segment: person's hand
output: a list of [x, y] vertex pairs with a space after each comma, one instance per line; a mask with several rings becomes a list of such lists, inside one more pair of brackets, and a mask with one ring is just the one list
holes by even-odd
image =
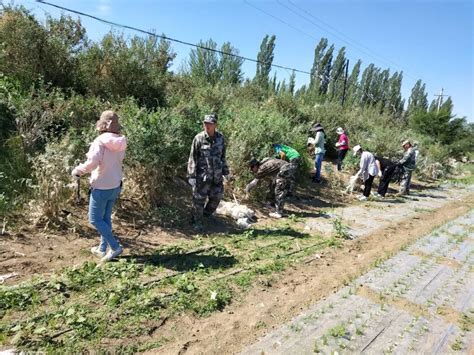
[[189, 179], [188, 177], [188, 182], [191, 187], [194, 188], [196, 187], [196, 178], [190, 177]]
[[79, 180], [80, 178], [80, 176], [76, 170], [77, 169], [73, 169], [71, 173], [71, 177], [72, 176], [74, 180]]
[[382, 175], [382, 172], [380, 171], [379, 170], [378, 175], [381, 179]]

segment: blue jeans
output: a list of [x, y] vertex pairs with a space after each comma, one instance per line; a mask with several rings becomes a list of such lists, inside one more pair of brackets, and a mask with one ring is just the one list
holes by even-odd
[[107, 248], [107, 244], [112, 250], [117, 250], [120, 246], [118, 241], [115, 237], [112, 232], [111, 214], [115, 202], [119, 196], [121, 191], [121, 187], [117, 187], [117, 188], [105, 190], [96, 189], [92, 189], [90, 196], [89, 211], [89, 221], [97, 230], [101, 236], [100, 246], [99, 247], [100, 251], [105, 252]]
[[314, 180], [317, 182], [319, 182], [321, 178], [321, 168], [324, 155], [324, 153], [320, 153], [315, 155], [315, 173]]

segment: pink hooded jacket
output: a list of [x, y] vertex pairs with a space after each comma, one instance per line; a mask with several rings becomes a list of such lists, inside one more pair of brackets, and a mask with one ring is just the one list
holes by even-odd
[[103, 190], [113, 189], [120, 186], [123, 174], [122, 171], [122, 163], [125, 155], [125, 151], [127, 146], [127, 142], [124, 136], [113, 133], [103, 133], [96, 138], [91, 145], [87, 154], [87, 161], [79, 165], [72, 171], [72, 175], [81, 176], [91, 172], [90, 183], [91, 187]]

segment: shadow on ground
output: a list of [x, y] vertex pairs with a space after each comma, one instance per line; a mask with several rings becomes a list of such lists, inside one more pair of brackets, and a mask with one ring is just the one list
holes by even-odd
[[229, 268], [235, 265], [238, 261], [232, 256], [201, 255], [192, 254], [192, 255], [172, 253], [168, 254], [158, 254], [136, 255], [125, 256], [121, 259], [132, 260], [139, 264], [158, 266], [177, 271], [189, 271], [204, 268], [218, 269], [225, 268]]

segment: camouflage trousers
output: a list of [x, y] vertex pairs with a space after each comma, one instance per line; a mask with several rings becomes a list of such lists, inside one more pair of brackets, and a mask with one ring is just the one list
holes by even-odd
[[400, 184], [400, 194], [407, 195], [408, 195], [410, 191], [410, 187], [411, 181], [412, 171], [404, 171]]
[[217, 208], [220, 202], [223, 197], [224, 191], [223, 184], [222, 182], [218, 184], [213, 183], [203, 182], [195, 187], [193, 190], [193, 214], [192, 218], [194, 223], [201, 223], [203, 216], [209, 216], [213, 214]]
[[289, 178], [288, 176], [289, 181], [288, 194], [293, 194], [296, 184], [297, 174], [300, 161], [300, 158], [296, 158], [290, 161], [290, 166], [288, 172]]
[[291, 185], [293, 168], [290, 164], [285, 165], [278, 174], [276, 178], [272, 183], [270, 187], [270, 197], [275, 200], [275, 205], [277, 212], [282, 213], [283, 211], [287, 196]]

